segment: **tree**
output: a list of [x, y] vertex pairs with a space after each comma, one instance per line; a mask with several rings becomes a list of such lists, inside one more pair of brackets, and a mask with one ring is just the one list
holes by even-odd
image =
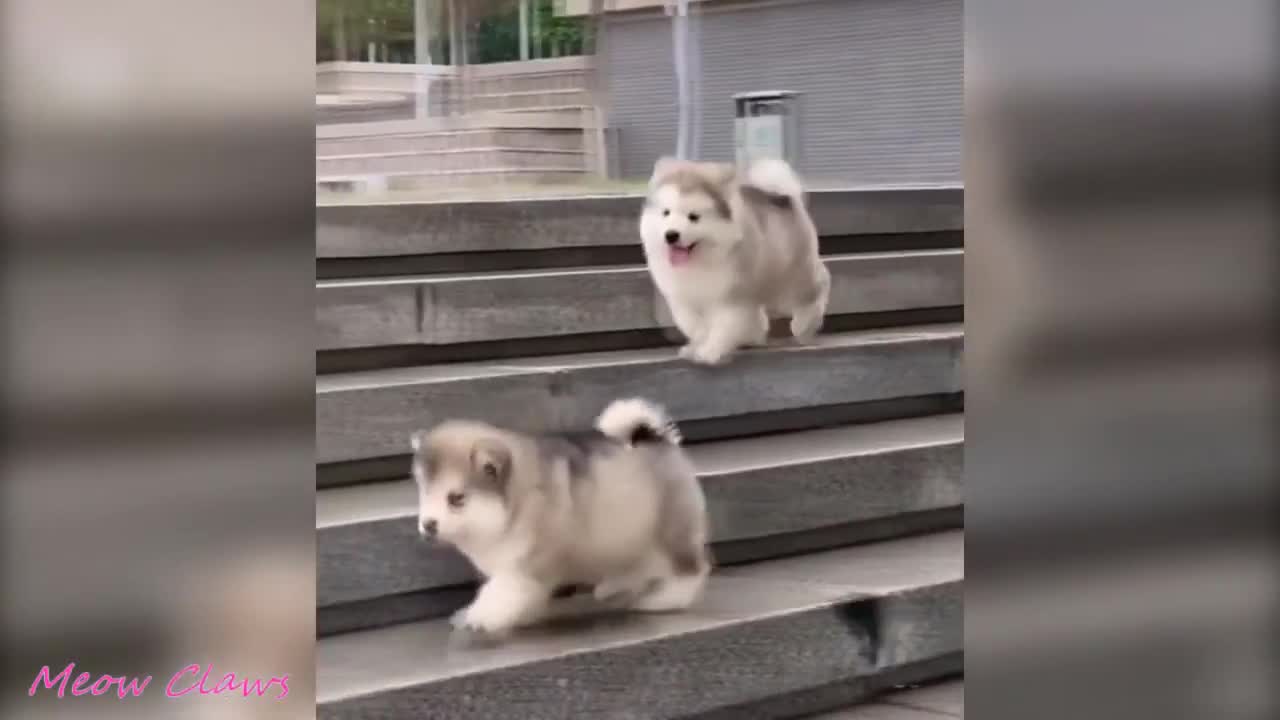
[[[317, 61], [361, 58], [371, 42], [376, 48], [383, 48], [407, 59], [412, 58], [414, 34], [413, 14], [414, 0], [317, 0], [316, 9], [317, 37]], [[339, 40], [344, 46], [339, 48]]]
[[[481, 63], [519, 60], [519, 0], [506, 0], [499, 3], [490, 2], [485, 6], [488, 11], [474, 26], [472, 35], [475, 61]], [[534, 20], [530, 22], [530, 46], [538, 49], [534, 57], [577, 55], [583, 54], [586, 19], [581, 17], [567, 17], [556, 13], [555, 0], [532, 0]]]

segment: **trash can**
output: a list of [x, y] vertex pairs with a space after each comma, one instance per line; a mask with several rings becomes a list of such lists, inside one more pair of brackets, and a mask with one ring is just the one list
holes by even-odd
[[799, 164], [799, 139], [798, 94], [790, 91], [758, 91], [733, 95], [735, 110], [735, 157], [738, 164], [747, 164], [751, 159], [769, 157], [782, 159], [795, 166]]

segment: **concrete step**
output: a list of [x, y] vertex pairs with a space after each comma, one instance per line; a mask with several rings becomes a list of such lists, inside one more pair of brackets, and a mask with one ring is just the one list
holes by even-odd
[[464, 187], [487, 188], [504, 184], [523, 186], [533, 184], [539, 185], [574, 184], [586, 177], [585, 168], [562, 165], [549, 165], [541, 167], [479, 167], [457, 170], [422, 170], [370, 173], [357, 173], [317, 176], [316, 185], [318, 191], [337, 192], [381, 192], [389, 190], [424, 190], [434, 188], [452, 188]]
[[471, 130], [431, 131], [374, 136], [327, 138], [317, 138], [317, 158], [325, 158], [335, 156], [376, 153], [421, 152], [498, 147], [524, 149], [583, 150], [584, 138], [582, 130], [518, 129], [491, 128]]
[[[746, 415], [961, 392], [962, 329], [957, 323], [821, 336], [813, 345], [801, 346], [785, 342], [769, 348], [743, 352], [726, 367], [708, 368], [679, 359], [674, 348], [583, 354], [342, 373], [316, 377], [316, 426], [317, 464], [406, 455], [409, 433], [448, 418], [468, 417], [531, 430], [579, 429], [589, 427], [602, 407], [617, 397], [644, 396], [665, 405], [675, 420], [684, 423]], [[725, 437], [725, 433], [743, 434], [750, 425], [730, 428], [696, 424], [683, 428], [691, 440]], [[817, 426], [818, 412], [813, 419], [791, 418], [786, 422]], [[754, 428], [756, 433], [780, 430], [767, 424]], [[408, 475], [407, 465], [392, 476]]]
[[[316, 290], [317, 350], [330, 350], [393, 345], [433, 345], [672, 327], [671, 316], [644, 266], [630, 266], [545, 271], [442, 275], [320, 281]], [[827, 311], [830, 315], [958, 306], [963, 305], [963, 250], [947, 250], [856, 254], [827, 257], [825, 261], [832, 274], [832, 290]]]
[[526, 110], [536, 108], [558, 108], [566, 106], [586, 106], [592, 104], [591, 94], [581, 87], [571, 88], [527, 90], [504, 92], [464, 92], [463, 102], [467, 112], [480, 112], [498, 110]]
[[619, 717], [789, 717], [838, 708], [897, 685], [948, 676], [961, 670], [963, 634], [963, 534], [956, 531], [717, 570], [701, 603], [687, 612], [663, 615], [577, 615], [545, 627], [527, 629], [497, 647], [462, 646], [451, 640], [447, 621], [435, 620], [322, 638], [317, 645], [317, 716], [326, 719], [370, 718], [533, 719]]
[[315, 111], [317, 125], [334, 125], [373, 122], [400, 121], [413, 118], [415, 110], [414, 98], [411, 94], [384, 92], [367, 92], [346, 94], [317, 93]]
[[491, 95], [515, 92], [542, 92], [554, 90], [583, 90], [589, 82], [585, 72], [570, 72], [546, 73], [524, 75], [517, 77], [493, 78], [479, 77], [473, 74], [467, 78], [464, 92], [468, 94], [480, 94]]
[[457, 149], [418, 151], [379, 152], [345, 155], [319, 156], [315, 159], [317, 176], [326, 177], [336, 175], [359, 173], [387, 173], [465, 171], [481, 168], [522, 169], [552, 167], [579, 170], [583, 169], [585, 156], [583, 150], [521, 148], [513, 147], [472, 147]]
[[584, 123], [584, 118], [595, 117], [596, 110], [590, 107], [576, 106], [551, 109], [541, 108], [523, 112], [511, 112], [497, 111], [438, 116], [381, 122], [317, 126], [316, 131], [317, 143], [335, 139], [374, 137], [394, 135], [419, 135], [424, 133], [505, 129], [571, 130], [579, 132], [590, 123]]
[[964, 718], [964, 686], [962, 678], [932, 683], [926, 686], [899, 690], [874, 697], [863, 704], [827, 713], [811, 716], [808, 720], [947, 720], [951, 718]]
[[[878, 533], [888, 519], [963, 506], [962, 474], [963, 424], [961, 415], [944, 415], [692, 445], [688, 447], [706, 494], [718, 564], [796, 553], [797, 548], [821, 549], [862, 540], [860, 529]], [[416, 530], [417, 495], [414, 481], [409, 480], [322, 490], [317, 495], [317, 604], [321, 609], [320, 632], [385, 623], [389, 616], [404, 620], [447, 614], [465, 597], [453, 587], [474, 581], [474, 573], [463, 557], [451, 549], [422, 541]], [[417, 598], [331, 612], [332, 620], [324, 619], [324, 608], [405, 593], [421, 593]]]
[[[459, 202], [430, 202], [318, 205], [316, 247], [318, 258], [345, 258], [543, 250], [611, 246], [638, 246], [638, 219], [643, 199], [640, 195]], [[911, 234], [963, 231], [963, 188], [926, 186], [898, 188], [835, 188], [811, 191], [808, 195], [809, 208], [821, 236]]]

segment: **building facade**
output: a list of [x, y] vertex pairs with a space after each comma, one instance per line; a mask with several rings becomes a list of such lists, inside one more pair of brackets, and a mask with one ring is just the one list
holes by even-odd
[[[731, 160], [734, 154], [733, 95], [768, 89], [800, 93], [800, 170], [810, 178], [855, 183], [958, 183], [961, 178], [961, 145], [963, 125], [963, 0], [709, 0], [692, 4], [691, 31], [699, 63], [697, 88], [700, 155], [706, 159]], [[661, 0], [605, 0], [597, 58], [599, 98], [614, 134], [615, 166], [625, 178], [647, 175], [655, 158], [675, 151], [677, 127], [676, 79], [672, 45], [672, 23]], [[591, 0], [580, 0], [568, 10], [588, 10]]]

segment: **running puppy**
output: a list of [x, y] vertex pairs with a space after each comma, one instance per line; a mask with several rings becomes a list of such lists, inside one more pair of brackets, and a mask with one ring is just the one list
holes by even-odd
[[472, 421], [446, 421], [432, 430], [413, 434], [413, 473], [419, 489], [419, 533], [456, 546], [486, 579], [472, 604], [455, 614], [454, 626], [497, 635], [541, 619], [557, 586], [592, 585], [597, 599], [648, 612], [684, 609], [699, 598], [709, 571], [705, 501], [694, 470], [681, 448], [679, 432], [660, 407], [639, 399], [613, 401], [596, 420], [596, 431], [582, 434], [532, 436]]
[[639, 228], [650, 273], [671, 310], [676, 325], [688, 340], [680, 354], [698, 363], [721, 364], [739, 347], [766, 343], [770, 316], [789, 316], [792, 335], [808, 342], [820, 329], [828, 300], [831, 277], [819, 257], [817, 233], [805, 206], [803, 187], [791, 167], [781, 160], [760, 160], [741, 170], [729, 165], [662, 158], [656, 163]]

